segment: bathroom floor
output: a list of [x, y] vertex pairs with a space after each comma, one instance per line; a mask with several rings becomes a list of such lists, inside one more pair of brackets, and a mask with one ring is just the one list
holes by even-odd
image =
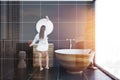
[[42, 71], [39, 70], [39, 68], [25, 69], [17, 69], [13, 72], [10, 73], [10, 75], [5, 76], [3, 80], [113, 80], [107, 76], [102, 72], [98, 69], [99, 70], [94, 70], [90, 69], [84, 70], [86, 71], [82, 74], [75, 74], [77, 75], [73, 74], [70, 74], [65, 71], [62, 67], [52, 67], [48, 70], [45, 70], [45, 69]]

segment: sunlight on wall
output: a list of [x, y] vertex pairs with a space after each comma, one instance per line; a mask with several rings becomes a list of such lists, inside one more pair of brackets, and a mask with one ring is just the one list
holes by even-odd
[[120, 34], [119, 36], [120, 32], [120, 19], [119, 21], [120, 17], [120, 13], [119, 9], [120, 5], [119, 6], [120, 2], [119, 0], [97, 0], [96, 3], [96, 54], [97, 52], [96, 57], [97, 60], [96, 63], [114, 75], [119, 78], [120, 78], [120, 70], [119, 72], [120, 64]]

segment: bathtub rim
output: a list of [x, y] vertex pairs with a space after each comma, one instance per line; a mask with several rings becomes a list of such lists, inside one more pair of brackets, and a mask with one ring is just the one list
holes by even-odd
[[83, 53], [78, 52], [80, 53], [69, 53], [70, 54], [72, 55], [77, 54], [87, 54], [91, 52], [91, 49], [58, 49], [54, 51], [56, 55], [57, 54], [69, 54], [67, 53], [69, 52], [64, 53], [59, 51], [68, 50], [70, 50], [75, 51], [75, 50], [79, 51], [84, 50], [88, 50], [88, 52], [83, 52], [85, 53], [81, 52]]

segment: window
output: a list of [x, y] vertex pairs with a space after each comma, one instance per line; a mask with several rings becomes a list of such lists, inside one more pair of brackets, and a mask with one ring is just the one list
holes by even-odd
[[113, 2], [113, 0], [99, 0], [97, 1], [96, 2], [96, 63], [104, 69], [106, 70], [115, 76], [120, 79], [120, 68], [119, 70], [120, 66], [120, 36], [119, 38], [120, 31], [119, 26], [120, 28], [120, 22], [119, 22], [120, 17], [120, 13], [119, 9], [120, 5], [118, 4], [120, 4], [119, 0], [117, 0]]

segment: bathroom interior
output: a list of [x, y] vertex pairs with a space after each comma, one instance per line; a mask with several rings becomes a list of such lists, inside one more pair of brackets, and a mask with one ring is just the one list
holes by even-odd
[[[39, 1], [0, 1], [0, 8], [1, 12], [0, 13], [1, 17], [0, 22], [0, 28], [1, 32], [0, 39], [0, 80], [119, 80], [120, 78], [119, 72], [120, 72], [118, 68], [120, 66], [118, 62], [120, 59], [115, 63], [119, 65], [116, 65], [112, 64], [112, 68], [110, 65], [110, 62], [101, 64], [99, 61], [102, 59], [100, 54], [95, 50], [99, 51], [96, 45], [96, 31], [97, 33], [96, 26], [96, 1], [98, 0], [86, 0], [66, 1], [62, 0], [58, 1], [48, 1], [41, 0]], [[29, 47], [29, 45], [34, 38], [37, 33], [36, 28], [36, 23], [41, 19], [46, 17], [44, 16], [48, 16], [50, 20], [51, 20], [53, 24], [53, 28], [52, 32], [48, 35], [49, 49], [48, 51], [49, 55], [49, 67], [51, 67], [47, 70], [45, 69], [42, 71], [39, 70], [38, 57], [38, 55], [36, 49], [36, 45], [32, 46], [34, 47]], [[24, 57], [25, 66], [20, 66], [20, 52], [22, 52], [26, 55], [21, 56]], [[74, 56], [71, 51], [72, 50], [80, 50], [82, 54], [82, 58], [76, 51], [75, 56]], [[95, 69], [89, 68], [89, 64], [90, 66], [93, 61], [93, 65], [98, 69]], [[74, 71], [74, 70], [78, 71], [80, 70], [83, 72], [80, 72], [76, 73], [67, 71], [67, 70]], [[91, 59], [88, 55], [92, 54], [91, 50], [95, 52]], [[75, 67], [70, 68], [68, 67], [73, 66], [73, 65], [79, 67], [79, 69], [73, 68]], [[109, 70], [107, 68], [101, 65], [106, 65], [110, 66]], [[45, 61], [44, 57], [42, 58], [43, 62], [43, 66], [45, 65]], [[84, 69], [80, 69], [83, 65], [87, 65]], [[114, 71], [113, 73], [109, 71], [110, 68]], [[85, 63], [82, 61], [85, 61], [88, 60], [89, 63]], [[75, 60], [76, 62], [71, 61], [72, 60]], [[58, 50], [64, 50], [62, 51], [58, 52], [60, 51]], [[71, 50], [67, 52], [66, 50]], [[70, 60], [70, 61], [66, 61], [64, 60]], [[89, 57], [89, 58], [86, 59], [86, 57]], [[114, 70], [113, 68], [115, 68], [115, 72]], [[105, 62], [104, 59], [103, 62]], [[86, 55], [88, 56], [83, 56]]]

